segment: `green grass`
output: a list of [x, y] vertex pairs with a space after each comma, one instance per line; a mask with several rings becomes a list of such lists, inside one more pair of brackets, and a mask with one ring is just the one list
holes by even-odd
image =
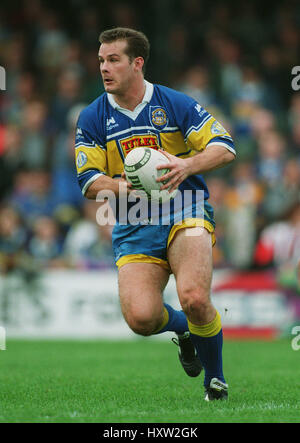
[[39, 422], [158, 423], [251, 422], [300, 422], [300, 351], [293, 351], [290, 342], [286, 340], [271, 342], [224, 342], [224, 366], [226, 378], [230, 388], [228, 402], [214, 402], [208, 403], [203, 400], [203, 375], [196, 379], [191, 379], [185, 375], [177, 359], [177, 348], [169, 342], [153, 341], [149, 338], [131, 342], [79, 341], [8, 341], [6, 351], [0, 352], [0, 422]]

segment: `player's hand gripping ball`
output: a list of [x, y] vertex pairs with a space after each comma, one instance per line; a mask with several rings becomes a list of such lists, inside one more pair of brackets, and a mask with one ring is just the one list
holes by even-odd
[[169, 162], [165, 155], [155, 149], [139, 147], [141, 148], [136, 148], [129, 152], [129, 153], [125, 159], [124, 168], [126, 179], [129, 183], [131, 183], [134, 189], [140, 191], [144, 191], [139, 195], [143, 197], [146, 193], [148, 199], [152, 199], [161, 203], [163, 203], [174, 198], [178, 190], [176, 189], [170, 193], [168, 189], [160, 190], [162, 183], [158, 183], [156, 179], [166, 174], [170, 170], [166, 169], [156, 170], [157, 166], [161, 164], [165, 164]]

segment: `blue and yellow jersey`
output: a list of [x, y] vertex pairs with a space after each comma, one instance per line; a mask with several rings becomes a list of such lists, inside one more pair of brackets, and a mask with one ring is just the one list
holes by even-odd
[[[124, 160], [126, 156], [133, 148], [145, 146], [156, 149], [160, 148], [178, 157], [187, 158], [215, 143], [225, 146], [231, 152], [235, 153], [234, 143], [230, 135], [222, 125], [193, 99], [185, 94], [160, 85], [154, 85], [146, 81], [146, 89], [143, 101], [132, 111], [120, 107], [114, 100], [112, 94], [104, 93], [82, 111], [79, 117], [76, 132], [76, 162], [79, 184], [84, 195], [94, 181], [103, 174], [113, 178], [119, 178], [124, 169]], [[208, 190], [202, 175], [194, 175], [187, 178], [179, 187], [180, 191], [198, 189], [203, 190], [205, 200], [209, 197]]]

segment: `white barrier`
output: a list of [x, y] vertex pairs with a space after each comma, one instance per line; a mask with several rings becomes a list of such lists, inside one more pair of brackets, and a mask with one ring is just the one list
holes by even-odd
[[[102, 271], [76, 271], [56, 270], [47, 272], [37, 279], [26, 280], [17, 274], [4, 278], [0, 278], [0, 326], [5, 327], [7, 338], [20, 337], [50, 338], [54, 337], [69, 338], [128, 338], [136, 336], [128, 327], [123, 319], [119, 304], [117, 274], [114, 270]], [[263, 291], [225, 290], [212, 293], [212, 299], [222, 318], [223, 326], [235, 327], [248, 326], [258, 327], [263, 326], [282, 328], [293, 319], [293, 315], [288, 306], [285, 296], [278, 291]], [[165, 301], [175, 308], [180, 309], [173, 275], [171, 277], [164, 294]], [[214, 275], [213, 288], [229, 274], [225, 272], [216, 271]], [[164, 333], [159, 339], [169, 337]]]

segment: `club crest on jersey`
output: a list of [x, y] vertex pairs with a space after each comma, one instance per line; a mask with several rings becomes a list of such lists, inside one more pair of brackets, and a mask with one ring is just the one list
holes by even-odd
[[133, 149], [139, 147], [147, 147], [155, 149], [160, 149], [159, 141], [157, 135], [155, 134], [149, 133], [147, 134], [141, 134], [135, 135], [121, 139], [119, 141], [120, 146], [125, 156]]
[[158, 106], [150, 106], [149, 113], [150, 111], [150, 119], [152, 126], [156, 129], [161, 130], [165, 128], [167, 126], [168, 122], [168, 118], [166, 112], [162, 107]]
[[215, 135], [223, 135], [227, 133], [226, 129], [217, 121], [214, 121], [214, 122], [211, 127], [211, 133]]
[[78, 168], [82, 168], [87, 162], [88, 160], [87, 156], [84, 152], [80, 151], [79, 151], [77, 155], [77, 160], [76, 158], [77, 166]]

